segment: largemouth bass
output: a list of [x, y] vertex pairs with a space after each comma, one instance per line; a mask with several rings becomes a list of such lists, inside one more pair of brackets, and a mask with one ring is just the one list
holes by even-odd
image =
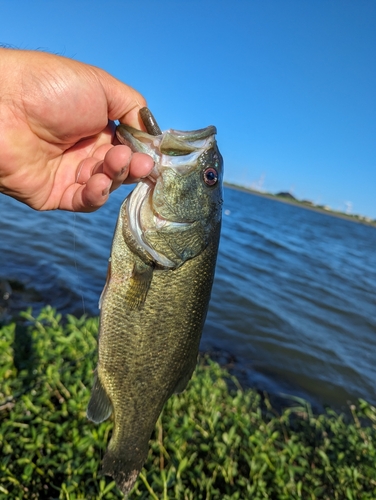
[[162, 133], [145, 107], [142, 115], [149, 134], [124, 125], [118, 125], [117, 136], [121, 142], [130, 146], [133, 151], [147, 153], [154, 159], [155, 165], [150, 175], [140, 181], [121, 206], [113, 241], [106, 285], [101, 295], [98, 358], [95, 380], [87, 412], [88, 418], [97, 423], [104, 421], [113, 413], [114, 421], [113, 433], [103, 460], [103, 473], [113, 477], [124, 495], [130, 492], [147, 457], [149, 440], [163, 406], [171, 395], [184, 390], [196, 366], [199, 344], [209, 302], [214, 275], [221, 224], [223, 162], [215, 140], [216, 129], [212, 126], [199, 130], [188, 132], [169, 130]]

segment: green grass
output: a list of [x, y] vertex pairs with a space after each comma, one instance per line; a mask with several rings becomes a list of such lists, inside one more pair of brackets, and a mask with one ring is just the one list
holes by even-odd
[[[130, 497], [145, 499], [304, 499], [376, 499], [375, 441], [376, 427], [376, 409], [364, 401], [351, 408], [352, 417], [347, 419], [329, 410], [325, 414], [313, 415], [309, 405], [297, 399], [297, 406], [279, 413], [273, 410], [268, 400], [252, 390], [242, 390], [236, 380], [214, 362], [206, 360], [200, 364], [186, 391], [168, 402], [153, 434], [148, 459]], [[36, 319], [29, 312], [23, 314], [23, 320], [3, 326], [0, 333], [0, 499], [114, 499], [122, 497], [111, 478], [100, 476], [100, 464], [112, 427], [111, 421], [97, 426], [88, 421], [85, 415], [95, 364], [97, 320], [69, 316], [63, 319], [47, 306]]]

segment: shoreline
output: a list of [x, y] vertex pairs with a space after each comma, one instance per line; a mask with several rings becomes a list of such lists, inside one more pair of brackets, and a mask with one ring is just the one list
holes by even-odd
[[373, 227], [376, 227], [376, 221], [369, 221], [358, 219], [353, 216], [346, 215], [346, 214], [330, 210], [326, 210], [315, 205], [311, 206], [304, 203], [298, 200], [291, 199], [282, 197], [272, 194], [258, 191], [242, 186], [227, 182], [224, 182], [224, 187], [248, 193], [254, 195], [270, 199], [279, 202], [285, 203], [309, 210], [324, 214], [330, 216], [354, 222]]
[[[310, 498], [314, 500], [348, 498], [375, 499], [376, 487], [374, 469], [376, 457], [376, 408], [363, 399], [350, 406], [348, 414], [338, 413], [329, 406], [317, 415], [308, 401], [298, 397], [292, 398], [292, 405], [280, 410], [268, 395], [252, 389], [244, 390], [238, 380], [216, 362], [207, 358], [199, 363], [185, 391], [167, 401], [154, 427], [145, 457], [146, 461], [134, 489], [139, 498], [253, 498], [256, 491], [257, 498]], [[24, 310], [25, 324], [16, 330], [15, 324], [0, 328], [0, 335], [6, 354], [2, 361], [2, 370], [6, 375], [0, 394], [1, 411], [0, 434], [5, 437], [2, 449], [4, 460], [0, 488], [0, 497], [16, 500], [30, 493], [33, 498], [68, 498], [71, 492], [78, 498], [119, 499], [124, 497], [116, 488], [115, 482], [98, 474], [113, 424], [109, 419], [96, 426], [85, 417], [96, 363], [90, 354], [96, 347], [97, 322], [92, 318], [83, 319], [70, 316], [68, 322], [47, 305], [36, 318]], [[151, 401], [136, 397], [140, 413]], [[131, 413], [131, 424], [136, 421]]]

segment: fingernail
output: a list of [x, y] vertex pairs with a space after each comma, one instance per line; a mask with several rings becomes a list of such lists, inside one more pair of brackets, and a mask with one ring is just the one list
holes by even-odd
[[122, 176], [125, 172], [129, 170], [129, 166], [131, 162], [132, 156], [133, 158], [133, 153], [131, 153], [131, 154], [126, 165], [121, 169], [119, 176]]
[[108, 196], [109, 192], [110, 194], [110, 189], [112, 184], [112, 182], [109, 186], [102, 191], [102, 195], [103, 197]]

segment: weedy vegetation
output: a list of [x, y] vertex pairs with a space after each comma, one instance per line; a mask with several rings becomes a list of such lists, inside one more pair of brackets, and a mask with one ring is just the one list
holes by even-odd
[[[170, 399], [157, 423], [152, 439], [149, 456], [130, 498], [194, 500], [207, 499], [281, 499], [376, 499], [376, 408], [362, 400], [351, 408], [351, 418], [346, 418], [328, 409], [324, 414], [314, 415], [306, 402], [297, 399], [297, 406], [276, 412], [267, 398], [252, 390], [242, 390], [238, 382], [217, 364], [207, 359], [200, 363], [186, 391]], [[0, 499], [117, 499], [122, 497], [111, 478], [100, 476], [100, 462], [106, 448], [112, 425], [111, 420], [98, 426], [89, 422], [85, 415], [95, 364], [97, 320], [68, 316], [64, 318], [47, 306], [35, 319], [30, 311], [22, 313], [22, 318], [0, 327]]]

